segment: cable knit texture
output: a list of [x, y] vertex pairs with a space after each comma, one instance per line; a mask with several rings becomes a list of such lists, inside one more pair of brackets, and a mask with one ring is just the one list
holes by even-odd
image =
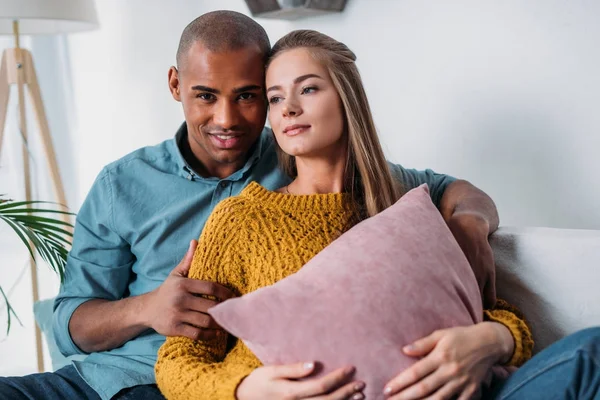
[[[231, 289], [239, 296], [272, 284], [297, 271], [313, 257], [354, 224], [356, 219], [352, 211], [350, 195], [344, 194], [324, 194], [296, 196], [268, 191], [257, 183], [251, 183], [239, 196], [228, 198], [218, 204], [207, 222], [199, 241], [189, 274], [190, 278], [217, 282]], [[159, 351], [155, 369], [157, 383], [163, 394], [169, 399], [235, 399], [236, 386], [261, 363], [241, 341], [222, 335], [212, 340], [198, 341], [183, 337], [169, 337]], [[507, 326], [517, 341], [523, 337], [522, 327], [529, 332], [526, 324], [509, 310], [486, 311], [494, 320]], [[513, 359], [521, 360], [525, 345], [517, 343]]]

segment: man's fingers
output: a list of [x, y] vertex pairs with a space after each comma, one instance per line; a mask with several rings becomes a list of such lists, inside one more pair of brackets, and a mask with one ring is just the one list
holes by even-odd
[[211, 329], [204, 329], [200, 328], [190, 325], [184, 323], [179, 326], [176, 330], [176, 336], [184, 336], [189, 338], [193, 340], [203, 340], [203, 341], [215, 339], [219, 334], [219, 330]]
[[296, 394], [301, 398], [323, 395], [335, 390], [348, 383], [352, 378], [355, 372], [355, 367], [344, 367], [336, 370], [322, 377], [308, 380], [298, 383], [299, 392]]
[[197, 240], [192, 240], [184, 257], [180, 263], [171, 271], [170, 275], [185, 277], [189, 276], [188, 275], [189, 271], [195, 250], [198, 244]]
[[197, 295], [201, 295], [212, 296], [222, 301], [235, 297], [235, 295], [232, 291], [225, 287], [221, 285], [214, 282], [197, 280], [193, 279], [188, 279], [185, 283], [185, 287], [188, 292]]
[[315, 366], [314, 362], [308, 362], [304, 363], [300, 363], [285, 365], [281, 365], [270, 367], [272, 375], [274, 379], [298, 379], [306, 377], [313, 373]]
[[205, 298], [196, 296], [188, 295], [182, 302], [182, 309], [185, 311], [197, 312], [207, 314], [208, 310], [218, 304], [218, 301], [214, 300], [210, 300]]
[[205, 329], [216, 330], [221, 328], [211, 316], [207, 314], [201, 312], [191, 311], [187, 311], [182, 317], [183, 322], [187, 324], [198, 328]]

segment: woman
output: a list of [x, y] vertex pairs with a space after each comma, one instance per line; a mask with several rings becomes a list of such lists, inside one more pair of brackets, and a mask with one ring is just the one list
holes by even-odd
[[[267, 96], [270, 108], [269, 119], [279, 147], [280, 160], [287, 173], [295, 179], [288, 185], [273, 193], [253, 182], [238, 196], [226, 199], [216, 207], [202, 234], [189, 276], [198, 279], [215, 281], [242, 295], [275, 282], [299, 270], [308, 260], [360, 220], [375, 215], [396, 202], [405, 189], [392, 176], [377, 137], [369, 107], [352, 52], [343, 44], [315, 31], [295, 31], [282, 38], [273, 48], [266, 75]], [[168, 338], [160, 351], [156, 369], [157, 383], [167, 398], [248, 399], [297, 398], [324, 399], [362, 399], [363, 382], [349, 381], [354, 367], [347, 366], [321, 378], [298, 380], [310, 376], [314, 369], [314, 363], [285, 366], [264, 367], [243, 343], [232, 338], [229, 347], [226, 334], [213, 340], [195, 341], [181, 337]], [[448, 374], [440, 364], [441, 374], [430, 373], [436, 378], [435, 385], [452, 395], [473, 394], [493, 364], [500, 363], [518, 365], [531, 356], [532, 342], [528, 326], [505, 303], [499, 302], [503, 309], [486, 311], [488, 321], [473, 327], [442, 331], [443, 337], [435, 338], [441, 349], [446, 341], [464, 352], [469, 360], [463, 374]], [[406, 349], [407, 354], [417, 356], [422, 342], [414, 349]], [[387, 395], [393, 395], [398, 382], [393, 382]]]

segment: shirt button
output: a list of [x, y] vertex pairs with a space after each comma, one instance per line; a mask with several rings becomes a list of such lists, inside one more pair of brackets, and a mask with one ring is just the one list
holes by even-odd
[[223, 188], [227, 187], [227, 182], [223, 181], [222, 180], [219, 184], [220, 187]]

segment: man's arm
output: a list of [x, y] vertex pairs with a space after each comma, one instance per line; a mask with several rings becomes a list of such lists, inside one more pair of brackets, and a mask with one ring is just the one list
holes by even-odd
[[214, 337], [217, 326], [207, 313], [208, 308], [217, 305], [215, 301], [198, 298], [193, 294], [213, 293], [217, 298], [230, 298], [229, 292], [211, 283], [188, 279], [187, 276], [197, 243], [193, 240], [184, 258], [172, 272], [162, 285], [153, 291], [142, 295], [129, 297], [119, 300], [92, 299], [82, 304], [74, 311], [68, 326], [71, 337], [77, 347], [87, 353], [113, 349], [122, 345], [148, 329], [152, 329], [166, 336], [184, 336], [196, 339]]
[[215, 324], [205, 311], [216, 303], [195, 296], [196, 292], [202, 294], [218, 293], [218, 298], [227, 297], [226, 289], [211, 283], [194, 281], [186, 277], [194, 250], [195, 240], [183, 261], [174, 269], [164, 283], [153, 291], [143, 295], [127, 297], [127, 288], [132, 276], [132, 266], [135, 260], [128, 244], [115, 231], [112, 219], [112, 201], [108, 174], [105, 170], [97, 179], [77, 217], [73, 246], [68, 258], [64, 281], [54, 306], [53, 332], [59, 349], [65, 356], [107, 350], [120, 346], [150, 328], [164, 335], [181, 335], [195, 338], [215, 335]]
[[389, 163], [390, 167], [393, 174], [403, 186], [404, 191], [408, 191], [424, 183], [428, 185], [432, 200], [438, 208], [464, 253], [473, 269], [482, 294], [484, 308], [492, 309], [496, 302], [495, 279], [495, 267], [492, 250], [487, 237], [497, 229], [499, 222], [498, 214], [494, 203], [489, 196], [465, 180], [458, 180], [450, 176], [437, 173], [429, 169], [425, 170], [406, 169], [399, 165]]
[[499, 217], [495, 204], [488, 195], [470, 183], [464, 180], [457, 180], [447, 186], [442, 196], [439, 208], [443, 217], [466, 256], [473, 269], [482, 294], [484, 308], [492, 309], [496, 301], [495, 278], [495, 266], [492, 249], [488, 240], [489, 235], [497, 229], [499, 224]]

